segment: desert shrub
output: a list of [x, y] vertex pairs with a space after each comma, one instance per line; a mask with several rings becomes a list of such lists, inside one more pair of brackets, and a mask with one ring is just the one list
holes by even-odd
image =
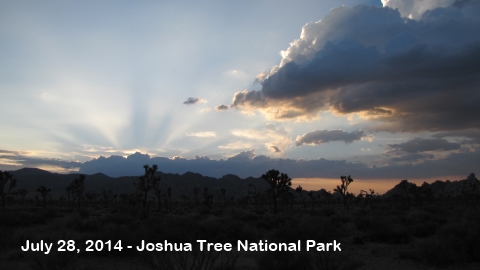
[[37, 224], [45, 224], [51, 212], [47, 210], [47, 211], [32, 212], [28, 211], [29, 212], [21, 211], [5, 211], [1, 212], [0, 217], [0, 226], [14, 227], [15, 226], [29, 226]]
[[264, 252], [260, 253], [257, 259], [257, 263], [260, 269], [271, 270], [288, 270], [305, 269], [309, 269], [310, 265], [310, 257], [308, 253], [304, 251], [300, 252], [278, 251], [274, 251], [270, 252]]
[[325, 206], [320, 209], [320, 213], [324, 216], [329, 217], [335, 214], [336, 212], [335, 208], [331, 206]]
[[194, 246], [193, 251], [186, 251], [182, 252], [178, 251], [158, 252], [138, 252], [138, 258], [141, 264], [145, 269], [158, 270], [168, 269], [171, 270], [188, 270], [193, 269], [204, 270], [217, 269], [234, 270], [238, 257], [237, 252], [231, 251], [230, 252], [224, 251], [219, 252], [214, 250], [206, 251], [208, 250], [199, 251], [199, 249]]
[[406, 226], [401, 224], [396, 223], [391, 217], [387, 218], [377, 217], [376, 219], [372, 219], [372, 225], [367, 234], [370, 241], [375, 242], [394, 244], [402, 244], [409, 243], [412, 238]]
[[90, 215], [90, 211], [88, 209], [84, 208], [81, 208], [77, 209], [78, 216], [83, 219], [85, 219], [89, 217]]
[[438, 223], [433, 221], [428, 221], [424, 223], [419, 223], [411, 226], [411, 230], [414, 237], [423, 238], [427, 238], [434, 235], [439, 227], [442, 226]]
[[84, 265], [86, 264], [81, 261], [80, 255], [74, 252], [60, 252], [52, 249], [52, 250], [49, 254], [45, 254], [40, 252], [28, 252], [27, 259], [30, 265], [30, 269], [35, 270], [42, 270], [46, 269], [53, 270], [74, 270], [89, 269], [88, 265]]
[[477, 227], [473, 227], [468, 222], [462, 222], [460, 223], [454, 223], [445, 225], [438, 229], [436, 235], [428, 239], [419, 242], [417, 248], [421, 258], [425, 259], [428, 263], [439, 266], [457, 264], [480, 261], [480, 248], [477, 243], [480, 239], [480, 233]]
[[86, 220], [81, 219], [77, 219], [73, 221], [73, 227], [75, 231], [80, 232], [96, 232], [103, 226], [103, 222], [101, 220], [97, 219], [84, 219]]
[[[0, 250], [6, 249], [13, 244], [15, 240], [12, 233], [11, 229], [3, 226], [0, 226]], [[17, 244], [16, 241], [15, 244]]]
[[318, 252], [312, 253], [311, 268], [309, 269], [316, 270], [355, 270], [360, 268], [365, 264], [358, 259], [351, 256], [351, 252], [346, 251], [342, 250], [342, 252], [333, 252], [335, 251]]
[[129, 215], [125, 215], [121, 213], [114, 213], [116, 214], [111, 214], [104, 217], [103, 220], [106, 223], [112, 223], [118, 225], [127, 225], [133, 223], [136, 219]]

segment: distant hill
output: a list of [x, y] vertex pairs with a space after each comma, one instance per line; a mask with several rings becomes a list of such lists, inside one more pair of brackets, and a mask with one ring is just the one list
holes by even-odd
[[[261, 191], [266, 190], [269, 186], [263, 179], [250, 177], [243, 180], [237, 176], [229, 174], [219, 178], [208, 177], [197, 173], [188, 172], [183, 175], [158, 172], [161, 177], [160, 188], [165, 191], [169, 186], [172, 191], [172, 197], [179, 198], [183, 195], [192, 196], [194, 187], [199, 187], [201, 194], [206, 186], [215, 195], [220, 195], [220, 189], [224, 187], [227, 191], [226, 194], [228, 197], [233, 196], [237, 197], [247, 195], [248, 193], [248, 186], [250, 183], [255, 185], [257, 191]], [[36, 191], [41, 185], [51, 189], [51, 194], [55, 200], [61, 196], [66, 197], [66, 188], [74, 179], [78, 178], [80, 174], [63, 174], [53, 173], [35, 168], [24, 168], [19, 170], [10, 172], [17, 180], [17, 186], [14, 190], [25, 188], [29, 191], [27, 197], [32, 197], [39, 193]], [[102, 190], [110, 190], [116, 193], [135, 193], [134, 183], [138, 181], [139, 176], [132, 176], [113, 178], [101, 173], [90, 175], [86, 175], [84, 193], [102, 192]]]
[[[452, 181], [448, 180], [444, 181], [438, 180], [430, 184], [426, 184], [425, 186], [431, 188], [432, 195], [436, 198], [441, 197], [456, 197], [461, 196], [464, 191], [470, 189], [469, 183], [476, 182], [477, 190], [480, 189], [480, 182], [472, 172], [466, 179]], [[383, 196], [388, 198], [396, 195], [404, 196], [404, 191], [399, 183], [391, 189], [384, 194]], [[415, 184], [409, 183], [409, 189]]]

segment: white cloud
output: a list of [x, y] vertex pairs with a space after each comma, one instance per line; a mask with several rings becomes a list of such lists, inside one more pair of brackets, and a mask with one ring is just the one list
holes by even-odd
[[407, 17], [409, 18], [418, 20], [428, 10], [432, 10], [436, 8], [443, 7], [447, 7], [453, 4], [456, 0], [382, 0], [383, 6], [385, 7], [389, 7], [393, 9], [397, 9], [403, 17]]
[[205, 132], [187, 132], [186, 135], [192, 137], [208, 138], [213, 137], [217, 137], [216, 132], [212, 131], [207, 131]]

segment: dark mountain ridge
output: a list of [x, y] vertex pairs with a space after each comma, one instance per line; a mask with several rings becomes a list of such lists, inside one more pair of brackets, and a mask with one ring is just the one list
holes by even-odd
[[[157, 174], [161, 176], [160, 187], [164, 191], [171, 188], [173, 198], [179, 198], [183, 195], [192, 197], [194, 187], [199, 189], [201, 195], [205, 187], [216, 196], [220, 196], [220, 189], [225, 188], [227, 197], [233, 196], [238, 198], [249, 194], [249, 184], [253, 184], [257, 192], [266, 191], [269, 187], [268, 183], [261, 178], [248, 177], [244, 179], [232, 174], [228, 174], [218, 178], [204, 176], [198, 173], [191, 172], [187, 172], [181, 175], [177, 174], [158, 172]], [[29, 192], [26, 198], [36, 196], [38, 187], [43, 186], [50, 188], [54, 200], [62, 196], [67, 197], [66, 188], [74, 179], [79, 178], [80, 173], [64, 174], [52, 173], [47, 171], [35, 168], [25, 168], [10, 172], [17, 180], [17, 185], [14, 190], [26, 188]], [[92, 175], [86, 175], [84, 193], [99, 193], [110, 190], [118, 194], [125, 193], [129, 194], [137, 192], [134, 183], [138, 182], [139, 176], [110, 177], [102, 173], [97, 173]], [[477, 193], [480, 188], [480, 182], [472, 172], [466, 179], [453, 181], [448, 180], [444, 181], [438, 180], [430, 184], [423, 184], [423, 189], [431, 189], [432, 197], [456, 197], [460, 196], [470, 189], [471, 184], [476, 185]], [[404, 196], [404, 192], [400, 182], [382, 196], [386, 198], [394, 196]], [[413, 183], [408, 183], [409, 196], [413, 196]], [[290, 190], [294, 193], [294, 188]]]
[[[262, 191], [267, 189], [268, 185], [263, 179], [250, 177], [243, 180], [237, 176], [229, 174], [218, 179], [191, 172], [187, 172], [181, 175], [169, 173], [157, 172], [157, 175], [161, 176], [160, 187], [163, 191], [171, 188], [173, 198], [180, 198], [183, 194], [192, 197], [193, 189], [197, 187], [201, 195], [205, 187], [218, 196], [222, 187], [227, 190], [226, 195], [238, 197], [248, 195], [248, 188], [249, 184], [254, 184], [258, 191]], [[17, 185], [14, 190], [18, 190], [24, 188], [28, 190], [27, 198], [35, 196], [39, 187], [44, 186], [50, 189], [54, 200], [62, 196], [67, 197], [66, 189], [77, 177], [79, 179], [80, 173], [64, 174], [52, 173], [47, 171], [35, 168], [24, 168], [19, 170], [10, 172], [17, 180]], [[136, 189], [134, 183], [138, 182], [139, 176], [126, 176], [114, 178], [101, 173], [97, 173], [92, 175], [85, 175], [84, 194], [89, 193], [99, 193], [105, 190], [110, 190], [115, 193], [135, 193]], [[154, 192], [151, 192], [152, 197]]]

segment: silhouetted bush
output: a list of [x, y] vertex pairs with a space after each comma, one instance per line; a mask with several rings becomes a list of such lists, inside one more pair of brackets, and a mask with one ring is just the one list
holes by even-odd
[[258, 258], [257, 263], [260, 269], [271, 270], [290, 270], [305, 269], [309, 269], [310, 263], [310, 257], [308, 253], [304, 251], [300, 252], [295, 252], [281, 251], [283, 252], [275, 251], [270, 252], [264, 252], [260, 253]]
[[460, 223], [456, 223], [448, 224], [439, 228], [435, 236], [419, 242], [417, 246], [422, 258], [426, 259], [428, 263], [439, 266], [473, 262], [480, 262], [480, 249], [478, 242], [480, 239], [480, 232], [478, 231], [478, 227], [472, 227], [473, 224], [466, 222], [462, 222]]
[[335, 214], [336, 212], [335, 208], [331, 206], [325, 206], [321, 208], [320, 211], [321, 214], [327, 217], [329, 217]]

